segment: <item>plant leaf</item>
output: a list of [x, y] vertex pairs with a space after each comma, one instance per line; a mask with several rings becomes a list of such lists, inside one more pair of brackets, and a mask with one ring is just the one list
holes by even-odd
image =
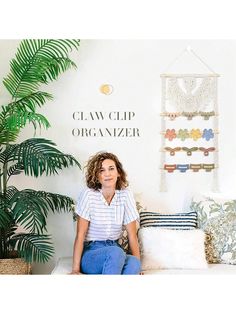
[[24, 169], [24, 166], [21, 164], [16, 163], [16, 164], [13, 165], [9, 167], [7, 171], [8, 179], [13, 175], [17, 175], [21, 173]]
[[14, 113], [17, 109], [17, 112], [21, 112], [30, 111], [35, 112], [36, 108], [39, 107], [43, 106], [47, 100], [52, 100], [53, 98], [54, 97], [50, 94], [45, 92], [39, 91], [38, 91], [30, 94], [14, 102], [9, 103], [5, 108], [7, 107], [11, 109], [11, 113], [13, 111]]
[[37, 177], [43, 174], [49, 175], [54, 174], [58, 174], [58, 170], [72, 166], [77, 165], [80, 169], [81, 167], [79, 163], [73, 156], [63, 153], [56, 148], [56, 144], [49, 140], [42, 138], [31, 138], [19, 144], [14, 145], [7, 155], [5, 162], [13, 161], [19, 163], [17, 164], [23, 165], [25, 174]]
[[12, 132], [18, 132], [20, 129], [25, 127], [27, 123], [32, 123], [34, 127], [35, 131], [37, 127], [37, 124], [41, 129], [41, 125], [42, 126], [47, 129], [50, 125], [48, 121], [43, 115], [33, 112], [17, 112], [19, 113], [14, 113], [9, 116], [6, 120], [6, 128]]
[[38, 89], [39, 85], [43, 83], [46, 84], [50, 81], [57, 79], [58, 75], [71, 67], [75, 67], [75, 64], [68, 58], [68, 54], [73, 48], [78, 49], [80, 40], [65, 40], [45, 39], [43, 40], [37, 39], [22, 40], [14, 59], [10, 62], [10, 74], [3, 81], [3, 83], [14, 99], [25, 97], [34, 92]]
[[20, 257], [24, 258], [25, 261], [29, 263], [35, 262], [44, 263], [48, 261], [53, 255], [54, 251], [53, 246], [51, 239], [51, 236], [47, 235], [31, 234], [24, 233], [21, 233], [14, 235], [9, 242], [13, 249], [17, 250]]
[[11, 142], [16, 140], [16, 139], [19, 134], [21, 128], [25, 127], [27, 123], [32, 123], [35, 130], [38, 125], [41, 129], [41, 125], [42, 126], [47, 129], [50, 125], [47, 119], [42, 115], [35, 112], [31, 112], [27, 111], [18, 104], [17, 106], [7, 106], [3, 107], [2, 111], [0, 114], [0, 145], [7, 144]]
[[32, 233], [42, 233], [46, 228], [46, 218], [49, 211], [55, 212], [71, 211], [74, 204], [74, 200], [69, 197], [63, 195], [57, 194], [41, 191], [37, 191], [29, 189], [24, 189], [26, 190], [19, 191], [15, 193], [10, 202], [10, 205], [12, 209], [12, 214], [17, 224], [21, 225], [28, 231]]

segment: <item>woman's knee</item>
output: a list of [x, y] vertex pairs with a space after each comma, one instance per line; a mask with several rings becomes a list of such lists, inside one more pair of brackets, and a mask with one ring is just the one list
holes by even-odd
[[116, 246], [111, 246], [107, 251], [107, 257], [111, 258], [113, 260], [118, 263], [124, 263], [126, 258], [126, 254], [125, 253], [120, 247]]
[[135, 256], [130, 255], [128, 256], [127, 265], [127, 270], [129, 273], [130, 274], [136, 274], [140, 273], [141, 269], [141, 264], [140, 259], [139, 259]]
[[126, 257], [126, 255], [124, 251], [120, 248], [118, 247], [112, 246], [106, 248], [106, 253], [105, 264], [104, 262], [102, 273], [105, 274], [121, 274], [123, 268], [125, 263]]

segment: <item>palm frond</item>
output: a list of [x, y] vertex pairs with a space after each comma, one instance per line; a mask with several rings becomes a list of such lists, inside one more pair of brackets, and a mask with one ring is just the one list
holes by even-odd
[[17, 144], [13, 144], [6, 146], [2, 152], [1, 150], [0, 157], [0, 162], [3, 164], [5, 164], [9, 162], [14, 160], [14, 151], [17, 147]]
[[6, 124], [6, 117], [7, 115], [5, 111], [4, 111], [0, 113], [0, 145], [4, 145], [10, 142], [12, 142], [16, 140], [19, 133], [19, 130], [9, 130]]
[[35, 112], [30, 112], [25, 110], [19, 104], [16, 106], [4, 106], [0, 115], [0, 144], [7, 144], [11, 142], [16, 140], [17, 136], [19, 135], [20, 129], [25, 127], [29, 123], [31, 123], [36, 131], [37, 126], [46, 128], [46, 129], [50, 127], [48, 120], [42, 115]]
[[7, 173], [8, 179], [8, 181], [11, 176], [20, 174], [24, 169], [24, 166], [21, 164], [17, 163], [13, 165], [8, 168]]
[[6, 129], [5, 127], [5, 129], [1, 128], [1, 124], [0, 127], [0, 145], [5, 145], [9, 143], [14, 142], [17, 138], [19, 134], [20, 130], [18, 129], [16, 130], [15, 128], [14, 132], [12, 129], [11, 131]]
[[[6, 229], [5, 230], [5, 235], [8, 239], [7, 245], [9, 241], [13, 235], [15, 235], [18, 228], [15, 224], [14, 220], [13, 219], [12, 217], [12, 222], [8, 228]], [[10, 249], [9, 245], [8, 248], [9, 249]]]
[[15, 235], [11, 238], [10, 243], [13, 249], [17, 250], [19, 256], [23, 258], [26, 262], [30, 263], [35, 262], [44, 263], [48, 261], [53, 255], [54, 251], [53, 246], [50, 235], [28, 234], [24, 233], [20, 233]]
[[46, 226], [45, 211], [46, 213], [45, 203], [40, 199], [32, 196], [32, 192], [25, 190], [15, 193], [15, 194], [11, 200], [12, 214], [17, 224], [23, 226], [28, 232], [33, 233], [38, 233], [38, 234], [42, 233], [44, 228], [46, 231]]
[[24, 97], [38, 89], [39, 85], [43, 83], [46, 84], [50, 81], [57, 79], [58, 75], [62, 72], [71, 67], [76, 65], [68, 58], [68, 54], [73, 48], [78, 49], [80, 40], [59, 40], [49, 39], [39, 40], [33, 39], [31, 40], [23, 40], [20, 45], [15, 56], [10, 65], [10, 74], [3, 81], [3, 83], [14, 99], [20, 98]]
[[6, 127], [9, 131], [13, 132], [15, 131], [19, 131], [20, 129], [25, 127], [27, 123], [32, 123], [36, 131], [37, 125], [41, 128], [42, 126], [47, 129], [48, 127], [49, 129], [50, 125], [48, 121], [43, 115], [33, 112], [29, 112], [25, 111], [27, 112], [20, 112], [12, 114], [6, 119]]
[[13, 149], [9, 150], [5, 162], [12, 161], [16, 162], [24, 167], [24, 171], [26, 175], [31, 175], [37, 177], [43, 174], [49, 175], [54, 174], [58, 174], [58, 170], [72, 166], [77, 165], [80, 169], [81, 167], [79, 163], [73, 156], [63, 153], [56, 148], [55, 149], [56, 144], [49, 140], [41, 138], [31, 138], [19, 144], [15, 144]]
[[8, 186], [7, 189], [6, 194], [6, 198], [8, 201], [9, 202], [18, 191], [19, 193], [19, 190], [14, 186]]
[[69, 212], [73, 210], [74, 206], [75, 203], [73, 199], [67, 196], [55, 193], [51, 193], [43, 191], [34, 191], [35, 196], [44, 201], [47, 207], [47, 211], [52, 211], [53, 213], [58, 212], [58, 213], [63, 212]]
[[53, 98], [54, 97], [50, 94], [45, 92], [39, 91], [32, 93], [14, 102], [9, 103], [7, 106], [8, 107], [15, 112], [17, 109], [17, 112], [21, 111], [22, 112], [29, 111], [33, 111], [33, 113], [36, 109], [36, 107], [40, 107], [44, 105], [47, 100], [52, 100]]
[[76, 64], [68, 58], [58, 58], [50, 60], [50, 64], [48, 68], [45, 72], [45, 76], [47, 77], [47, 81], [51, 81], [56, 80], [59, 75], [60, 74], [73, 67], [76, 68]]
[[24, 189], [26, 190], [19, 191], [15, 193], [10, 202], [10, 205], [12, 209], [12, 214], [17, 224], [21, 225], [28, 231], [32, 233], [41, 233], [45, 230], [46, 232], [46, 218], [49, 211], [55, 212], [70, 211], [74, 202], [71, 198], [63, 195], [45, 192], [43, 191], [37, 191], [30, 189]]

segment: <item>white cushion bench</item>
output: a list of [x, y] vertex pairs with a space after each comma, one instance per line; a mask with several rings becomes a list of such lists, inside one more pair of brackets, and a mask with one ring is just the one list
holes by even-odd
[[[157, 275], [174, 274], [180, 275], [187, 274], [214, 274], [212, 275], [220, 274], [225, 275], [230, 274], [228, 275], [235, 274], [236, 276], [236, 265], [222, 264], [208, 264], [208, 268], [206, 269], [164, 269], [152, 270], [144, 271], [144, 274], [152, 275], [153, 274]], [[50, 273], [53, 275], [65, 275], [71, 272], [72, 266], [72, 257], [62, 257], [60, 258], [59, 258], [52, 272]]]

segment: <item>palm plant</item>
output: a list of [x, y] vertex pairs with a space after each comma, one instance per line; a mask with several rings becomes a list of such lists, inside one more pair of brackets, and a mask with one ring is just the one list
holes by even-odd
[[19, 190], [10, 184], [12, 178], [22, 173], [26, 175], [37, 177], [44, 175], [58, 174], [60, 170], [74, 165], [80, 167], [79, 163], [73, 156], [65, 154], [56, 148], [56, 144], [45, 138], [30, 138], [18, 144], [17, 139], [21, 129], [31, 122], [35, 129], [43, 127], [47, 129], [50, 125], [46, 117], [36, 112], [37, 108], [45, 104], [47, 100], [54, 99], [51, 94], [38, 90], [42, 84], [47, 84], [58, 78], [60, 74], [71, 68], [76, 68], [75, 63], [67, 56], [71, 50], [79, 48], [79, 40], [22, 40], [17, 50], [15, 57], [10, 63], [10, 74], [2, 81], [11, 96], [10, 103], [1, 106], [0, 115], [0, 258], [10, 258], [16, 251], [18, 257], [22, 257], [26, 262], [47, 262], [52, 256], [54, 251], [51, 236], [47, 234], [46, 221], [49, 211], [55, 212], [70, 211], [73, 205], [73, 199], [63, 195], [30, 189]]

